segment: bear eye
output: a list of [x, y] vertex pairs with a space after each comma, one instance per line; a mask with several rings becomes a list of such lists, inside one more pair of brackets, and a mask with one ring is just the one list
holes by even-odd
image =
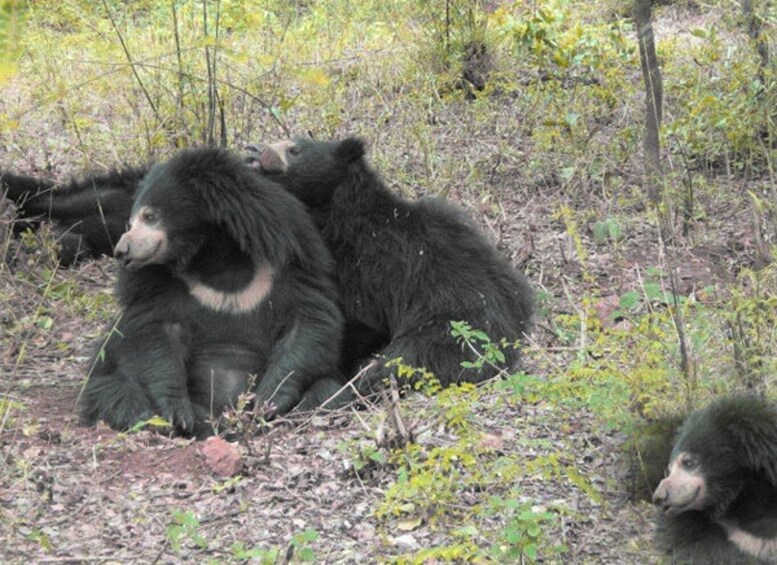
[[691, 458], [684, 458], [681, 462], [683, 469], [688, 470], [692, 470], [696, 468], [697, 466], [697, 462], [695, 459]]
[[146, 210], [142, 212], [141, 216], [144, 222], [148, 224], [153, 224], [157, 222], [158, 218], [157, 213], [151, 210]]
[[300, 154], [300, 150], [299, 147], [295, 146], [291, 146], [288, 150], [291, 155], [296, 156]]

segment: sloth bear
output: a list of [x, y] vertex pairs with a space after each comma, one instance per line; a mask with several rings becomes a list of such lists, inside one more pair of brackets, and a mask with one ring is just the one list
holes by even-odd
[[761, 399], [753, 397], [737, 397], [720, 400], [690, 415], [679, 430], [669, 461], [668, 472], [653, 494], [653, 500], [660, 510], [658, 537], [660, 546], [671, 558], [673, 563], [735, 564], [742, 563], [777, 563], [777, 409]]
[[125, 230], [138, 184], [149, 169], [140, 167], [114, 170], [104, 174], [91, 175], [81, 180], [71, 179], [66, 186], [58, 188], [54, 181], [0, 171], [0, 196], [4, 193], [15, 204], [19, 217], [28, 221], [19, 224], [18, 229], [35, 225], [42, 220], [52, 220], [60, 247], [57, 255], [61, 265], [70, 266], [82, 259], [111, 254], [120, 236]]
[[[451, 335], [451, 321], [463, 321], [497, 341], [503, 338], [515, 343], [528, 330], [534, 307], [534, 294], [526, 279], [509, 264], [461, 212], [440, 199], [426, 198], [412, 202], [391, 193], [377, 173], [365, 162], [363, 141], [354, 137], [338, 141], [325, 142], [297, 139], [264, 146], [248, 146], [246, 159], [266, 178], [276, 181], [302, 201], [307, 207], [336, 262], [335, 278], [346, 323], [343, 365], [348, 368], [376, 350], [383, 359], [403, 358], [403, 364], [430, 370], [443, 386], [464, 381], [478, 382], [496, 375], [500, 369], [487, 363], [481, 370], [462, 367], [462, 361], [475, 361], [478, 355], [469, 347], [462, 347]], [[376, 392], [395, 369], [374, 362], [356, 386], [363, 395]], [[518, 351], [510, 346], [504, 352], [508, 366], [517, 361]]]
[[220, 149], [204, 148], [181, 152], [164, 164], [154, 166], [142, 181], [133, 205], [129, 229], [120, 238], [114, 251], [121, 264], [116, 292], [123, 311], [94, 357], [92, 370], [79, 402], [82, 421], [88, 424], [103, 420], [116, 429], [126, 429], [156, 413], [169, 420], [180, 434], [208, 435], [207, 416], [219, 416], [242, 392], [253, 391], [256, 403], [269, 403], [273, 414], [283, 414], [299, 404], [306, 409], [319, 404], [337, 389], [339, 349], [343, 323], [332, 278], [332, 259], [303, 205], [281, 187], [255, 173], [240, 158]]
[[[527, 330], [534, 309], [533, 292], [528, 284], [461, 213], [441, 200], [428, 198], [412, 203], [391, 194], [376, 173], [365, 163], [363, 141], [352, 138], [337, 142], [291, 141], [260, 149], [248, 147], [247, 159], [259, 174], [279, 182], [308, 206], [337, 261], [337, 278], [342, 306], [346, 314], [342, 367], [350, 372], [376, 350], [385, 358], [402, 357], [407, 365], [425, 367], [435, 373], [442, 383], [483, 380], [497, 373], [496, 367], [486, 366], [483, 371], [461, 368], [461, 360], [475, 358], [469, 347], [462, 351], [450, 335], [450, 320], [463, 320], [497, 340], [504, 338], [514, 342]], [[104, 231], [119, 236], [130, 214], [130, 204], [120, 205], [119, 194], [134, 194], [135, 175], [142, 176], [143, 169], [72, 181], [70, 190], [58, 191], [48, 201], [48, 214], [57, 224], [89, 237]], [[48, 194], [45, 181], [5, 174], [10, 196], [17, 203], [24, 194]], [[374, 391], [390, 372], [384, 367], [373, 367], [362, 383], [362, 392]], [[93, 210], [107, 209], [113, 222], [78, 230]], [[505, 353], [507, 364], [515, 363], [518, 353], [510, 348]], [[92, 246], [94, 256], [109, 250], [110, 245]]]

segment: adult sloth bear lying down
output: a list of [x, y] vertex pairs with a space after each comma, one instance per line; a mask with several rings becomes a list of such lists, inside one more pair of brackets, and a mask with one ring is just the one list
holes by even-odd
[[275, 413], [285, 413], [301, 403], [306, 409], [317, 405], [336, 390], [342, 321], [331, 276], [333, 261], [302, 204], [282, 188], [252, 171], [240, 158], [218, 149], [198, 149], [182, 152], [164, 164], [154, 166], [141, 183], [132, 210], [129, 229], [119, 240], [114, 251], [121, 264], [116, 292], [122, 311], [105, 343], [98, 350], [80, 401], [81, 418], [88, 424], [103, 419], [114, 428], [125, 429], [155, 413], [164, 416], [183, 434], [208, 435], [208, 417], [217, 416], [243, 392], [254, 391], [258, 403], [270, 402]]
[[89, 175], [82, 179], [71, 179], [63, 187], [51, 180], [12, 173], [0, 169], [0, 198], [4, 194], [15, 204], [19, 218], [25, 220], [18, 223], [16, 231], [35, 226], [43, 220], [52, 222], [59, 246], [58, 257], [60, 264], [70, 266], [81, 260], [111, 254], [127, 224], [138, 185], [148, 171], [147, 167], [116, 169], [103, 174]]

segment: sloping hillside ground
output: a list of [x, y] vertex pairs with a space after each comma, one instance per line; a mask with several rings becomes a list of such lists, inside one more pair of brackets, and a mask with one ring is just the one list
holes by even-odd
[[[775, 270], [768, 262], [775, 235], [773, 92], [759, 85], [759, 60], [733, 3], [682, 2], [658, 7], [656, 29], [665, 86], [663, 211], [673, 227], [670, 241], [662, 241], [641, 185], [642, 86], [635, 35], [627, 12], [619, 2], [316, 2], [211, 2], [205, 33], [201, 3], [38, 1], [25, 10], [4, 12], [3, 32], [14, 40], [0, 68], [1, 167], [61, 179], [89, 170], [159, 159], [207, 137], [209, 60], [221, 101], [229, 146], [302, 134], [328, 139], [358, 133], [371, 143], [371, 159], [395, 190], [408, 196], [443, 195], [465, 208], [539, 291], [540, 311], [525, 350], [525, 366], [493, 383], [404, 398], [396, 411], [381, 402], [368, 409], [271, 422], [260, 435], [237, 434], [244, 471], [231, 479], [213, 473], [199, 443], [142, 430], [123, 434], [78, 426], [73, 412], [92, 348], [117, 310], [110, 295], [116, 269], [110, 257], [63, 271], [52, 259], [54, 244], [45, 230], [10, 240], [11, 209], [0, 212], [0, 240], [6, 261], [0, 263], [0, 562], [431, 562], [660, 563], [651, 543], [653, 508], [641, 500], [627, 443], [640, 423], [702, 405], [715, 396], [745, 390], [774, 393], [777, 341]], [[763, 32], [771, 42], [775, 14], [763, 12]], [[678, 336], [684, 338], [689, 362], [682, 364]]]

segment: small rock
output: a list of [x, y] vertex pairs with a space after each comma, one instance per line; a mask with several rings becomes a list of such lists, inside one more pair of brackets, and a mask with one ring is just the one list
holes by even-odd
[[603, 328], [612, 328], [617, 321], [613, 319], [613, 315], [619, 308], [620, 304], [618, 296], [610, 295], [601, 298], [595, 305], [595, 312]]
[[495, 434], [483, 433], [481, 437], [481, 445], [484, 447], [495, 450], [501, 450], [503, 447], [503, 441], [501, 437]]
[[398, 548], [402, 550], [409, 551], [413, 551], [419, 549], [419, 545], [414, 536], [409, 534], [405, 534], [393, 538], [392, 543]]
[[243, 465], [243, 459], [236, 444], [225, 441], [222, 437], [215, 436], [207, 438], [202, 448], [202, 452], [205, 458], [206, 464], [212, 472], [221, 477], [229, 477], [237, 475], [242, 471]]

